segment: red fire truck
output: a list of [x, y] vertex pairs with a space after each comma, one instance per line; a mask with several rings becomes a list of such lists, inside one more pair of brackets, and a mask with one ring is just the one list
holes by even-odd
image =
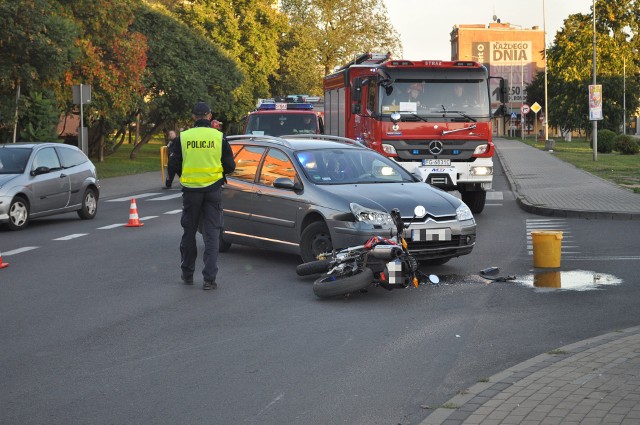
[[324, 79], [325, 119], [325, 133], [360, 140], [369, 147], [393, 158], [405, 168], [428, 183], [446, 190], [458, 190], [463, 200], [475, 214], [481, 212], [485, 206], [486, 192], [492, 188], [494, 146], [492, 140], [491, 111], [488, 70], [482, 65], [474, 61], [392, 60], [387, 54], [369, 54], [360, 56]]

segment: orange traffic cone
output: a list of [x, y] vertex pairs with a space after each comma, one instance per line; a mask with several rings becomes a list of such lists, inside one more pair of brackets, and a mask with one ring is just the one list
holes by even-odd
[[140, 222], [138, 215], [137, 207], [136, 203], [135, 198], [132, 198], [131, 201], [130, 208], [129, 221], [127, 225], [124, 227], [140, 227], [144, 225], [144, 223]]
[[2, 258], [2, 254], [0, 251], [0, 269], [3, 268], [5, 268], [9, 266], [9, 263], [4, 263]]

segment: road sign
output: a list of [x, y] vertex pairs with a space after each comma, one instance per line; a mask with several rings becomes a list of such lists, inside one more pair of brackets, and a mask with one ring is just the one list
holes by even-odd
[[529, 105], [525, 104], [524, 103], [521, 107], [521, 113], [524, 115], [528, 114], [530, 110], [530, 109]]
[[511, 119], [514, 120], [517, 118], [517, 114], [514, 112], [512, 112], [510, 116]]
[[534, 102], [534, 103], [530, 108], [533, 112], [537, 114], [542, 108], [537, 102]]

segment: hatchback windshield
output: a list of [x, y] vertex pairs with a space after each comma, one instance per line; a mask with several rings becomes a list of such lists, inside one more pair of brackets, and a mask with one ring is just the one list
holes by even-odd
[[319, 184], [345, 184], [368, 183], [383, 183], [416, 182], [411, 174], [392, 161], [370, 150], [358, 149], [319, 149], [313, 150], [299, 151], [295, 154], [309, 180]]
[[24, 171], [31, 152], [30, 148], [0, 148], [0, 174], [22, 174]]

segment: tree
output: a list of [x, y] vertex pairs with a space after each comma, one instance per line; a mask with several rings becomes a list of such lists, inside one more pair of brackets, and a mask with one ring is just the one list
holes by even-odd
[[[597, 69], [597, 83], [603, 85], [603, 112], [604, 118], [600, 127], [618, 131], [623, 121], [623, 66], [626, 61], [626, 104], [627, 116], [639, 107], [640, 88], [635, 78], [628, 78], [635, 75], [638, 68], [637, 55], [633, 53], [640, 45], [640, 40], [637, 36], [640, 30], [640, 0], [611, 0], [606, 2], [600, 1], [596, 3]], [[548, 51], [548, 96], [550, 115], [549, 124], [565, 130], [579, 128], [590, 134], [591, 124], [588, 118], [588, 85], [592, 83], [593, 27], [593, 15], [575, 14], [569, 16], [564, 22], [563, 28], [556, 34], [553, 45]], [[533, 92], [538, 91], [542, 83], [538, 78], [532, 83], [528, 101], [539, 100]]]
[[181, 3], [175, 7], [175, 12], [179, 19], [218, 46], [231, 58], [235, 59], [237, 65], [244, 77], [243, 83], [233, 91], [234, 102], [221, 118], [225, 121], [236, 121], [254, 107], [256, 98], [270, 97], [271, 93], [269, 80], [276, 77], [276, 73], [279, 68], [279, 57], [278, 46], [279, 40], [286, 28], [286, 18], [274, 8], [272, 0], [188, 0]]
[[132, 28], [145, 35], [149, 47], [148, 54], [148, 68], [143, 81], [144, 88], [143, 121], [144, 125], [142, 138], [132, 151], [132, 158], [144, 143], [148, 142], [153, 134], [173, 126], [178, 122], [185, 122], [190, 119], [192, 106], [199, 100], [208, 102], [212, 108], [213, 115], [217, 117], [224, 116], [234, 105], [234, 92], [242, 82], [242, 76], [234, 61], [223, 52], [214, 43], [175, 18], [163, 8], [141, 5], [135, 12], [136, 18]]
[[[0, 4], [0, 138], [6, 140], [8, 134], [14, 131], [14, 126], [25, 113], [25, 108], [30, 102], [21, 102], [21, 96], [37, 95], [45, 103], [39, 103], [55, 109], [55, 103], [48, 101], [54, 99], [52, 90], [60, 91], [65, 73], [79, 54], [79, 49], [73, 45], [79, 30], [73, 21], [61, 15], [62, 9], [58, 2], [46, 0], [2, 0]], [[24, 129], [16, 128], [17, 133]]]
[[290, 26], [294, 28], [298, 27], [309, 32], [310, 39], [315, 41], [314, 49], [309, 54], [314, 54], [318, 64], [322, 67], [324, 75], [329, 74], [335, 67], [348, 62], [357, 54], [372, 51], [377, 51], [397, 53], [401, 50], [398, 34], [389, 22], [384, 4], [381, 0], [282, 0], [282, 9], [289, 17]]

